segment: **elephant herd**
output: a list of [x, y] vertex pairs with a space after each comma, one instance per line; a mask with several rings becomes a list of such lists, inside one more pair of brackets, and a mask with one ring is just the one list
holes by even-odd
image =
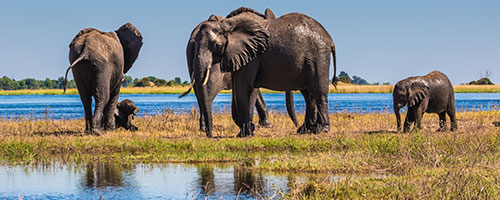
[[[187, 65], [191, 80], [191, 88], [178, 98], [185, 96], [194, 88], [200, 111], [199, 128], [205, 132], [207, 137], [212, 137], [212, 113], [211, 108], [214, 98], [221, 90], [232, 89], [232, 102], [231, 112], [233, 120], [240, 129], [237, 137], [250, 137], [254, 135], [255, 126], [252, 121], [255, 106], [259, 116], [259, 125], [265, 127], [272, 126], [268, 118], [268, 109], [258, 88], [265, 88], [286, 92], [286, 102], [288, 113], [294, 124], [298, 126], [293, 104], [293, 91], [299, 90], [305, 99], [306, 109], [304, 121], [297, 131], [301, 134], [326, 132], [330, 131], [328, 104], [330, 54], [333, 58], [334, 74], [332, 84], [336, 87], [336, 51], [333, 39], [321, 24], [312, 18], [300, 13], [290, 13], [277, 18], [269, 8], [263, 14], [249, 8], [241, 7], [223, 17], [212, 15], [194, 28], [189, 39], [186, 50]], [[91, 28], [82, 29], [71, 42], [69, 55], [70, 65], [66, 72], [65, 83], [68, 73], [71, 68], [74, 78], [85, 112], [85, 133], [99, 135], [102, 130], [113, 130], [120, 126], [133, 131], [138, 129], [131, 122], [138, 110], [137, 106], [131, 101], [126, 99], [118, 103], [120, 88], [123, 81], [123, 74], [127, 73], [137, 58], [143, 43], [141, 34], [137, 28], [128, 22], [113, 32], [104, 32]], [[438, 113], [440, 121], [440, 131], [445, 129], [447, 113], [450, 118], [452, 131], [457, 129], [454, 94], [452, 85], [446, 76], [440, 72], [434, 71], [427, 75], [408, 78], [396, 83], [393, 94], [398, 131], [401, 127], [399, 110], [405, 105], [409, 108], [403, 127], [404, 132], [409, 131], [412, 122], [420, 129], [423, 113]], [[92, 96], [95, 102], [94, 112], [92, 115]]]

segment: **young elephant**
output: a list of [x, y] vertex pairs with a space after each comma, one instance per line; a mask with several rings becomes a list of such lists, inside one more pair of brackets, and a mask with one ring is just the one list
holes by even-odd
[[122, 127], [128, 130], [135, 131], [139, 129], [136, 126], [131, 123], [139, 109], [135, 104], [134, 102], [128, 99], [125, 99], [117, 104], [114, 114], [116, 128]]
[[446, 113], [450, 117], [451, 125], [451, 131], [457, 130], [457, 124], [455, 112], [455, 103], [453, 86], [445, 74], [438, 71], [434, 71], [424, 76], [410, 77], [400, 81], [395, 85], [393, 93], [394, 111], [396, 116], [398, 132], [400, 129], [401, 123], [399, 110], [406, 105], [408, 109], [404, 124], [403, 132], [408, 132], [412, 123], [416, 123], [417, 128], [421, 129], [421, 123], [424, 112], [429, 113], [437, 113], [439, 116], [439, 129], [436, 131], [444, 131], [446, 124]]

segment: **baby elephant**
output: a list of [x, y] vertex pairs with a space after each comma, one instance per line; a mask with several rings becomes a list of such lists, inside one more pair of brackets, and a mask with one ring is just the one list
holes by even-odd
[[115, 122], [116, 128], [122, 127], [128, 130], [135, 131], [139, 129], [136, 126], [132, 124], [132, 119], [133, 121], [134, 117], [139, 109], [138, 108], [133, 101], [129, 100], [130, 99], [125, 99], [117, 104], [117, 109], [115, 109], [115, 113], [114, 114], [115, 118]]
[[408, 132], [412, 123], [415, 122], [418, 129], [421, 129], [421, 122], [424, 113], [437, 113], [439, 116], [439, 129], [436, 131], [444, 131], [446, 128], [446, 113], [450, 117], [451, 125], [451, 131], [457, 130], [457, 121], [456, 121], [454, 92], [453, 87], [446, 75], [438, 71], [434, 71], [424, 76], [410, 77], [400, 81], [395, 85], [393, 93], [394, 111], [396, 116], [398, 132], [400, 129], [401, 123], [399, 110], [406, 105], [408, 109], [404, 124], [403, 132]]

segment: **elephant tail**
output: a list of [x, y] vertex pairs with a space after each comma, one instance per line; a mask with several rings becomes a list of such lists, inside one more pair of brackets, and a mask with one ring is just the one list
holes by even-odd
[[286, 96], [286, 106], [288, 114], [291, 119], [296, 127], [299, 125], [298, 122], [294, 108], [293, 91], [287, 91], [285, 92]]
[[66, 91], [67, 83], [67, 76], [70, 69], [71, 69], [79, 62], [83, 59], [85, 58], [85, 56], [81, 56], [77, 58], [67, 69], [65, 75], [65, 77], [63, 85], [63, 90], [64, 88], [63, 95]]
[[189, 89], [183, 93], [178, 97], [179, 99], [184, 97], [185, 96], [190, 93], [191, 89], [192, 90], [195, 83], [195, 80], [192, 73], [191, 77], [191, 81]]
[[332, 46], [331, 53], [332, 51], [333, 60], [334, 72], [332, 80], [332, 84], [335, 88], [336, 90], [337, 88], [337, 84], [338, 80], [336, 74], [336, 53], [335, 46]]

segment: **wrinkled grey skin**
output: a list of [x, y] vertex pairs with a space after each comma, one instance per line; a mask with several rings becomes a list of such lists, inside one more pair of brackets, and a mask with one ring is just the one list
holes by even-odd
[[335, 70], [335, 45], [330, 35], [318, 22], [307, 16], [297, 13], [288, 14], [275, 19], [266, 19], [253, 12], [248, 12], [249, 8], [241, 8], [232, 12], [224, 19], [219, 19], [213, 15], [205, 22], [200, 25], [200, 29], [195, 38], [195, 53], [193, 61], [193, 76], [196, 83], [202, 83], [206, 76], [214, 70], [219, 70], [232, 73], [232, 91], [233, 95], [232, 106], [232, 115], [240, 129], [238, 137], [246, 137], [253, 136], [254, 125], [251, 121], [253, 114], [253, 106], [256, 100], [257, 92], [256, 88], [266, 88], [279, 91], [286, 91], [301, 90], [306, 102], [306, 118], [304, 124], [298, 129], [298, 133], [310, 133], [327, 132], [330, 128], [329, 122], [327, 97], [328, 91], [330, 54], [333, 54]]
[[[83, 29], [75, 36], [70, 45], [69, 60], [71, 64], [66, 73], [66, 80], [69, 69], [72, 69], [73, 75], [85, 112], [85, 120], [86, 124], [85, 131], [86, 134], [100, 134], [103, 127], [106, 130], [115, 130], [115, 121], [114, 112], [118, 98], [123, 74], [127, 72], [135, 61], [143, 44], [141, 34], [132, 24], [128, 23], [120, 27], [117, 31], [111, 32], [103, 32], [96, 29], [90, 28]], [[94, 115], [92, 113], [92, 97], [94, 97], [95, 103]]]
[[[200, 111], [200, 115], [199, 122], [201, 130], [206, 132], [207, 137], [212, 137], [212, 107], [213, 101], [217, 94], [222, 90], [228, 90], [232, 89], [231, 80], [231, 73], [222, 73], [220, 69], [220, 63], [215, 63], [210, 72], [205, 86], [202, 85], [203, 81], [195, 81], [193, 74], [194, 71], [193, 64], [195, 53], [196, 39], [201, 25], [208, 21], [204, 21], [197, 25], [192, 32], [186, 49], [186, 55], [189, 73], [191, 76], [192, 82], [194, 81], [193, 87], [196, 95]], [[255, 105], [259, 118], [259, 125], [263, 127], [271, 127], [272, 125], [268, 118], [268, 109], [262, 96], [261, 92], [257, 89], [255, 89], [255, 96], [251, 97], [255, 99]], [[286, 102], [288, 113], [290, 117], [296, 126], [298, 124], [293, 105], [293, 96], [292, 92], [288, 91], [286, 93]], [[245, 11], [255, 13], [265, 19], [275, 18], [271, 10], [267, 9], [265, 16], [255, 11], [250, 9]], [[219, 21], [225, 19], [219, 16], [214, 16]], [[187, 94], [190, 90], [179, 97], [181, 98]]]
[[457, 130], [457, 124], [455, 112], [455, 103], [453, 86], [445, 74], [438, 71], [434, 71], [424, 76], [410, 77], [402, 80], [397, 83], [394, 88], [393, 94], [394, 112], [396, 116], [398, 132], [401, 127], [401, 122], [399, 110], [406, 105], [408, 110], [404, 123], [403, 132], [408, 132], [412, 123], [415, 123], [418, 129], [421, 129], [421, 123], [424, 113], [437, 113], [439, 116], [439, 128], [437, 131], [446, 131], [446, 113], [450, 117], [451, 125], [451, 131]]
[[115, 124], [116, 128], [122, 127], [128, 130], [135, 131], [139, 129], [136, 126], [132, 124], [132, 121], [139, 110], [139, 109], [135, 104], [134, 102], [128, 99], [125, 99], [118, 103], [117, 104], [114, 115], [115, 119]]

